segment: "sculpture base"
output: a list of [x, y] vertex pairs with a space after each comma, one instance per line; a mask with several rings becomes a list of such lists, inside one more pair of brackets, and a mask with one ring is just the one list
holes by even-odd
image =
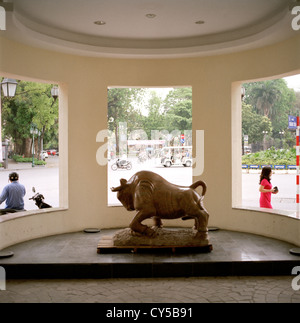
[[127, 229], [120, 230], [113, 236], [104, 236], [100, 241], [97, 248], [98, 253], [126, 252], [151, 251], [157, 250], [162, 251], [183, 252], [208, 252], [212, 251], [212, 246], [209, 242], [207, 234], [206, 232], [201, 233], [188, 229], [166, 229], [158, 228], [154, 237], [149, 237], [144, 235], [140, 235], [132, 232], [128, 227]]

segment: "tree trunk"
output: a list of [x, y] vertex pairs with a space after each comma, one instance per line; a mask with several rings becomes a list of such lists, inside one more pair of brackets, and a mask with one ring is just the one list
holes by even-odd
[[116, 156], [120, 157], [119, 156], [119, 129], [117, 123], [115, 126], [115, 132], [116, 148]]
[[23, 144], [23, 153], [24, 157], [32, 157], [32, 138], [25, 138]]

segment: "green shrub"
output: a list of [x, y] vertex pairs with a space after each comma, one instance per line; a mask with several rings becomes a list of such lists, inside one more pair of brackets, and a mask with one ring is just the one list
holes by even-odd
[[277, 150], [273, 147], [267, 150], [242, 156], [242, 164], [251, 165], [249, 164], [264, 165], [295, 165], [296, 163], [296, 149], [279, 149]]
[[[32, 163], [32, 158], [24, 157], [19, 155], [15, 155], [11, 158], [13, 158], [13, 160], [17, 162]], [[34, 164], [37, 165], [45, 165], [46, 163], [45, 161], [39, 160], [36, 158], [34, 158]]]

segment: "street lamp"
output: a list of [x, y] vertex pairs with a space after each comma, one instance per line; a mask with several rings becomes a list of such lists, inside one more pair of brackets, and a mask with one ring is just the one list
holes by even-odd
[[[1, 83], [1, 86], [3, 93], [5, 97], [14, 97], [15, 95], [17, 83], [17, 81], [13, 79], [6, 78], [5, 77]], [[0, 163], [3, 163], [2, 142], [2, 124], [1, 115], [2, 111], [1, 92], [1, 88], [0, 91], [0, 149]], [[5, 169], [7, 166], [7, 155], [6, 158]]]
[[4, 79], [1, 84], [2, 84], [2, 89], [5, 97], [14, 97], [15, 95], [17, 83], [17, 81], [13, 79], [4, 78]]
[[53, 97], [54, 101], [55, 102], [59, 95], [59, 90], [58, 86], [54, 85], [51, 90], [51, 96]]
[[242, 86], [241, 89], [241, 99], [243, 100], [245, 96], [246, 92], [245, 88]]

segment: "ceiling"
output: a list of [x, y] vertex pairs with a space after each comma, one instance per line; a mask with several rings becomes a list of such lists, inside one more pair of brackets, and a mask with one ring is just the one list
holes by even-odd
[[62, 52], [88, 56], [134, 58], [164, 58], [191, 57], [233, 52], [268, 45], [289, 38], [297, 33], [290, 27], [293, 17], [289, 8], [294, 0], [1, 0], [13, 4], [13, 9], [6, 8], [6, 30], [0, 32], [5, 37], [34, 46]]

